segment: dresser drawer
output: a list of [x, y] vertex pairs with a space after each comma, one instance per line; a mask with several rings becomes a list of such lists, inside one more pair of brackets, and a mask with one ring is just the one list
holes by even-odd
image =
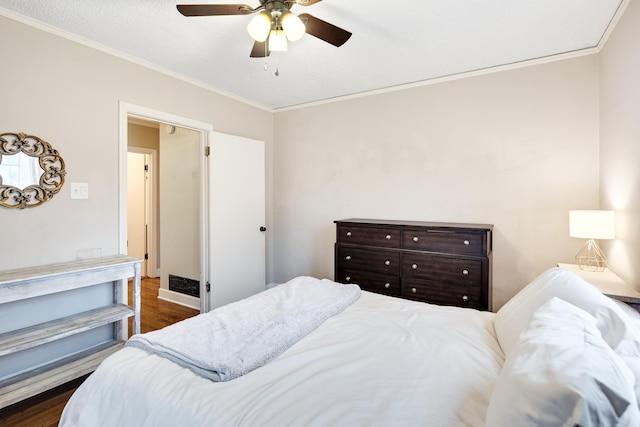
[[402, 247], [405, 249], [420, 250], [434, 252], [439, 252], [477, 256], [484, 256], [487, 249], [484, 244], [486, 237], [486, 233], [478, 233], [461, 231], [437, 230], [430, 230], [403, 230], [402, 235]]
[[339, 269], [356, 269], [389, 274], [394, 275], [399, 275], [400, 271], [400, 255], [398, 252], [386, 250], [368, 249], [357, 247], [337, 245], [337, 253], [336, 264]]
[[447, 305], [486, 310], [487, 308], [481, 302], [481, 291], [480, 287], [469, 287], [443, 284], [438, 282], [430, 282], [414, 279], [402, 279], [402, 298], [425, 302], [434, 304]]
[[379, 274], [358, 270], [344, 269], [338, 268], [337, 275], [335, 281], [341, 283], [353, 283], [359, 285], [362, 290], [393, 296], [400, 296], [400, 280], [398, 276]]
[[482, 262], [479, 260], [460, 258], [453, 258], [434, 255], [407, 252], [402, 254], [401, 269], [401, 275], [404, 277], [431, 280], [449, 284], [457, 284], [463, 286], [479, 286], [482, 282]]
[[399, 229], [378, 227], [368, 227], [346, 224], [338, 224], [337, 229], [337, 239], [338, 243], [344, 243], [379, 247], [400, 248], [400, 243], [401, 233]]

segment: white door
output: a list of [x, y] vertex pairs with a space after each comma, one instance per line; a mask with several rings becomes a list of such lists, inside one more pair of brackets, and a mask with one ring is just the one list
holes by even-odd
[[209, 183], [209, 218], [208, 251], [210, 292], [208, 310], [212, 309], [263, 291], [266, 287], [265, 232], [262, 228], [265, 224], [265, 163], [264, 142], [215, 132], [210, 132], [209, 142], [211, 149], [208, 159]]
[[[127, 209], [128, 233], [127, 239], [128, 245], [128, 255], [140, 259], [144, 260], [146, 251], [146, 217], [145, 204], [146, 200], [145, 187], [145, 155], [140, 153], [128, 152], [127, 159], [127, 167], [128, 173], [127, 177], [128, 189], [127, 195], [128, 199]], [[141, 274], [146, 277], [146, 262], [143, 262], [141, 269]]]

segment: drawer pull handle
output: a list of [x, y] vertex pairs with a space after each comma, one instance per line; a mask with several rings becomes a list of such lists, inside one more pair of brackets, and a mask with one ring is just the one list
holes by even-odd
[[417, 289], [415, 288], [411, 288], [411, 292], [415, 294], [416, 292], [417, 294]]
[[349, 282], [350, 280], [350, 276], [346, 276], [345, 281]]
[[462, 301], [467, 302], [469, 300], [468, 296], [464, 295], [462, 297]]
[[469, 271], [466, 269], [465, 268], [462, 272], [463, 275], [467, 276], [469, 275]]
[[344, 258], [348, 261], [351, 260], [351, 256], [348, 255]]
[[464, 242], [463, 240], [464, 245], [468, 246], [470, 245], [470, 241], [465, 239]]
[[346, 234], [347, 237], [351, 237], [352, 234], [349, 230]]
[[392, 239], [391, 238], [391, 235], [388, 234], [384, 237], [388, 240]]
[[412, 264], [411, 268], [415, 270], [419, 267], [418, 266], [417, 264]]
[[414, 236], [412, 240], [415, 242], [418, 242], [419, 240], [420, 239], [416, 236]]
[[387, 290], [390, 286], [390, 283], [385, 283], [384, 286]]
[[388, 266], [392, 263], [388, 260], [386, 260], [385, 263], [386, 266]]

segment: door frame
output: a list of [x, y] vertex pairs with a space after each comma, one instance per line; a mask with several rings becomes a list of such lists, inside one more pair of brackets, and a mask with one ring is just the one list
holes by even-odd
[[130, 116], [177, 126], [194, 130], [200, 133], [200, 150], [203, 154], [200, 159], [199, 171], [200, 175], [200, 198], [201, 202], [200, 219], [201, 240], [200, 245], [200, 312], [208, 311], [208, 297], [206, 287], [208, 275], [207, 249], [208, 243], [207, 221], [208, 191], [208, 178], [206, 162], [204, 151], [209, 142], [209, 135], [213, 130], [213, 125], [161, 111], [120, 101], [119, 106], [119, 156], [118, 160], [119, 188], [118, 208], [119, 214], [118, 224], [119, 234], [119, 253], [127, 255], [127, 163], [128, 141], [128, 120]]

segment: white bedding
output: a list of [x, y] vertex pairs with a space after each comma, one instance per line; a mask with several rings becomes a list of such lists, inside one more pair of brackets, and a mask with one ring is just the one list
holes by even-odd
[[326, 279], [320, 280], [310, 277], [300, 276], [286, 283], [204, 314], [187, 319], [159, 330], [133, 336], [126, 344], [163, 357], [191, 370], [198, 375], [213, 381], [229, 381], [245, 374], [269, 362], [331, 317], [341, 312], [360, 297], [361, 291], [357, 285], [344, 285]]
[[363, 292], [361, 298], [339, 315], [333, 317], [270, 363], [232, 381], [217, 383], [200, 377], [170, 361], [134, 348], [125, 348], [107, 359], [83, 384], [71, 398], [62, 415], [61, 426], [329, 426], [456, 426], [484, 426], [490, 398], [504, 361], [504, 355], [496, 338], [493, 323], [495, 314], [467, 309], [430, 305]]

